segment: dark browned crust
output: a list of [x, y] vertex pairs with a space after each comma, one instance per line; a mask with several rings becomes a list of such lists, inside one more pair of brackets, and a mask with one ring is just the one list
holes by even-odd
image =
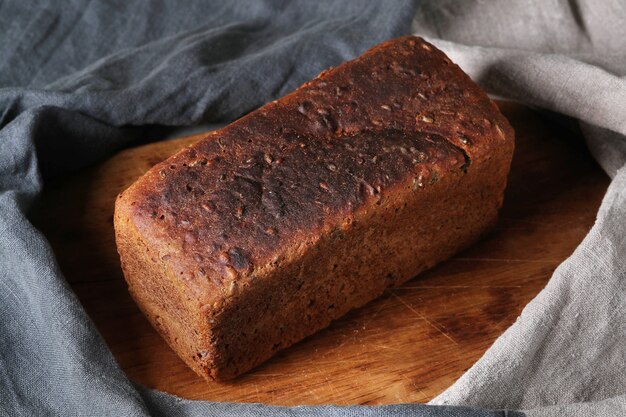
[[358, 58], [326, 72], [294, 92], [259, 109], [154, 167], [120, 196], [116, 205], [115, 223], [118, 246], [129, 289], [150, 320], [182, 358], [203, 377], [231, 378], [270, 357], [273, 353], [328, 325], [332, 320], [378, 296], [389, 285], [401, 283], [471, 243], [494, 223], [500, 205], [513, 150], [513, 130], [488, 97], [444, 54], [418, 37], [406, 37], [381, 44]]

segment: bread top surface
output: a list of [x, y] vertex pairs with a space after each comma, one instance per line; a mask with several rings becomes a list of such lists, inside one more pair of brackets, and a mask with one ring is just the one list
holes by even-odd
[[268, 104], [220, 130], [209, 133], [207, 137], [154, 167], [120, 196], [116, 208], [131, 225], [136, 231], [155, 251], [192, 297], [203, 303], [211, 303], [269, 273], [279, 260], [276, 256], [303, 250], [324, 232], [338, 225], [348, 225], [355, 212], [372, 201], [378, 201], [394, 186], [412, 180], [416, 192], [425, 192], [436, 179], [447, 172], [466, 172], [499, 147], [513, 150], [513, 132], [507, 121], [480, 88], [439, 50], [417, 37], [407, 36], [378, 45], [356, 59], [324, 72], [289, 95]]

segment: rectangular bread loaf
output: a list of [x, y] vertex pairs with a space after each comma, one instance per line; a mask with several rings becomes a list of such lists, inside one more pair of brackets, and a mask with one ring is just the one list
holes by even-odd
[[473, 243], [493, 225], [502, 202], [514, 146], [513, 130], [494, 104], [446, 55], [420, 38], [409, 36], [380, 44], [354, 60], [324, 72], [294, 92], [251, 113], [158, 164], [118, 197], [115, 210], [116, 242], [131, 295], [159, 333], [189, 366], [206, 379], [230, 379], [256, 366], [284, 348], [329, 325], [331, 321], [381, 295], [387, 287], [400, 284]]

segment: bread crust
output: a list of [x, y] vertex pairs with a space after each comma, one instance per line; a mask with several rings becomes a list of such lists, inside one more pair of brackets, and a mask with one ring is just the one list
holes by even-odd
[[150, 321], [187, 364], [206, 379], [230, 379], [252, 368], [280, 350], [327, 326], [331, 321], [379, 296], [389, 286], [400, 284], [474, 242], [494, 224], [501, 204], [514, 146], [513, 130], [494, 104], [446, 55], [420, 38], [409, 36], [379, 44], [359, 57], [323, 73], [294, 92], [251, 113], [155, 166], [117, 198], [115, 213], [116, 240], [129, 290]]

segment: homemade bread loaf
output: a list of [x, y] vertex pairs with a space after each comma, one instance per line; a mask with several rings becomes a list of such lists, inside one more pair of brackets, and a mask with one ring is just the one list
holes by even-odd
[[151, 323], [189, 366], [204, 378], [229, 379], [250, 369], [284, 348], [327, 326], [331, 321], [381, 295], [387, 287], [400, 284], [474, 242], [494, 224], [502, 199], [514, 147], [513, 130], [494, 104], [447, 56], [420, 38], [408, 36], [378, 45], [354, 60], [324, 72], [294, 92], [251, 113], [153, 167], [118, 198], [115, 211], [115, 227], [118, 249], [130, 292]]

